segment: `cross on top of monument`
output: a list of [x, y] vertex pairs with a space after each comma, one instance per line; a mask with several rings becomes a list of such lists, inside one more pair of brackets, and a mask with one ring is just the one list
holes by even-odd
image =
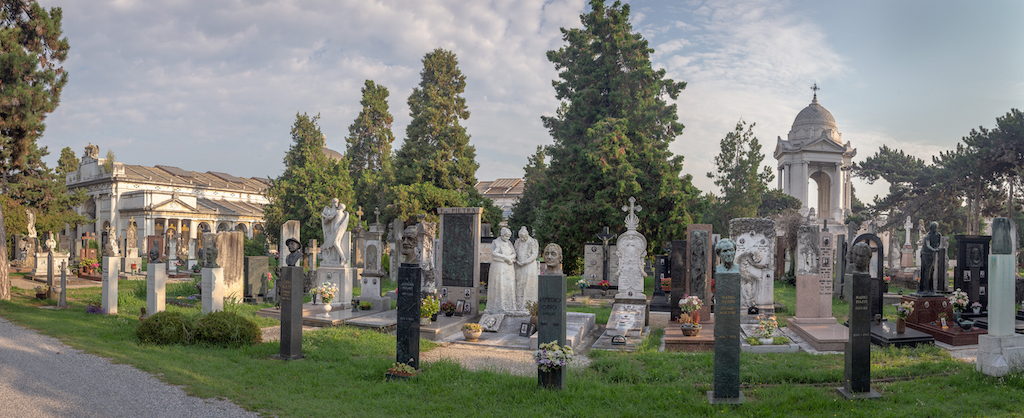
[[631, 231], [636, 229], [639, 225], [639, 219], [635, 212], [641, 211], [642, 207], [638, 205], [635, 205], [636, 198], [632, 196], [628, 199], [630, 204], [627, 206], [624, 205], [622, 208], [623, 211], [628, 213], [625, 220], [626, 225], [627, 229]]
[[357, 221], [361, 221], [361, 217], [364, 213], [361, 206], [360, 205], [357, 209], [357, 210], [355, 213], [357, 217]]
[[815, 82], [811, 88], [811, 90], [815, 92], [814, 93], [813, 102], [816, 103], [817, 101], [816, 96], [816, 92], [821, 89], [819, 88]]
[[380, 210], [379, 212], [379, 207], [375, 207], [374, 213], [376, 216], [376, 221], [375, 223], [379, 225], [380, 224], [379, 220]]
[[610, 227], [607, 226], [603, 227], [603, 231], [604, 232], [596, 234], [597, 237], [602, 240], [605, 245], [607, 245], [608, 241], [616, 237], [616, 234], [612, 233], [609, 232], [609, 228]]

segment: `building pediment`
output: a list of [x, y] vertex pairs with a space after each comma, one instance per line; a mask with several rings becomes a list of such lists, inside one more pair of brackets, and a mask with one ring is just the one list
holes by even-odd
[[145, 208], [150, 211], [179, 212], [188, 212], [193, 213], [198, 212], [197, 208], [185, 202], [176, 195], [162, 202], [153, 204]]

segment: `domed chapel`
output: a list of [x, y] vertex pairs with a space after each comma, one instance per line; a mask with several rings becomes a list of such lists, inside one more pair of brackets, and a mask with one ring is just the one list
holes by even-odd
[[[807, 216], [812, 206], [818, 208], [813, 215], [818, 222], [828, 219], [830, 225], [841, 225], [846, 215], [850, 213], [852, 190], [851, 176], [852, 158], [857, 154], [848, 141], [844, 144], [835, 119], [829, 111], [819, 104], [816, 93], [819, 89], [815, 84], [812, 88], [814, 95], [812, 102], [796, 116], [786, 140], [778, 138], [774, 156], [778, 163], [778, 185], [783, 192], [800, 200], [802, 204], [800, 213]], [[809, 192], [812, 186], [817, 188], [817, 202], [810, 202]]]

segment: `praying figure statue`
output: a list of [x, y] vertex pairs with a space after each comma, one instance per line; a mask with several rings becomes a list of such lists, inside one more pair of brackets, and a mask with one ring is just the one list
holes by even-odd
[[922, 241], [921, 256], [920, 255], [921, 265], [920, 281], [916, 295], [920, 296], [935, 296], [933, 280], [935, 276], [935, 264], [941, 245], [941, 235], [937, 230], [938, 226], [937, 222], [932, 221], [929, 225], [928, 232]]
[[511, 231], [506, 227], [502, 227], [498, 238], [492, 242], [492, 260], [489, 272], [487, 291], [487, 305], [485, 313], [492, 314], [516, 312], [515, 289], [515, 274], [514, 263], [516, 259], [516, 254], [511, 240]]
[[524, 310], [527, 302], [536, 302], [538, 299], [538, 281], [539, 267], [538, 263], [539, 249], [539, 245], [536, 239], [531, 237], [526, 226], [522, 226], [519, 231], [519, 238], [515, 243], [515, 252], [516, 256], [515, 263], [516, 293], [516, 308], [521, 311]]
[[327, 266], [342, 267], [347, 265], [348, 261], [347, 247], [343, 241], [348, 224], [349, 216], [345, 211], [346, 207], [344, 204], [340, 204], [338, 199], [334, 197], [329, 205], [324, 208], [321, 214], [324, 240], [324, 245], [320, 253], [322, 257], [321, 266]]

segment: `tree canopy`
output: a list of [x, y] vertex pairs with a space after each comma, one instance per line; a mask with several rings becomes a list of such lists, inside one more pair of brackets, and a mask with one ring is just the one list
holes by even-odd
[[634, 32], [629, 20], [629, 5], [616, 2], [607, 8], [602, 0], [591, 0], [591, 12], [581, 15], [582, 28], [561, 29], [565, 46], [546, 54], [559, 72], [559, 79], [552, 82], [560, 106], [553, 116], [541, 118], [555, 142], [545, 150], [551, 159], [540, 180], [528, 187], [540, 194], [529, 198], [544, 202], [535, 219], [521, 220], [533, 223], [541, 240], [562, 245], [566, 272], [578, 271], [583, 242], [595, 240], [594, 236], [605, 224], [621, 232], [625, 215], [619, 208], [634, 195], [644, 210], [640, 212], [641, 230], [652, 248], [661, 248], [661, 243], [680, 238], [695, 216], [691, 211], [699, 199], [699, 193], [692, 185], [690, 176], [681, 174], [683, 157], [672, 155], [667, 146], [682, 132], [683, 126], [677, 119], [676, 105], [667, 103], [666, 99], [676, 99], [686, 84], [665, 78], [665, 70], [654, 70], [649, 59], [653, 50], [639, 33]]
[[320, 221], [320, 212], [334, 198], [338, 198], [339, 202], [349, 206], [345, 209], [352, 212], [353, 193], [346, 159], [337, 161], [327, 156], [324, 151], [325, 138], [318, 125], [319, 115], [311, 117], [304, 113], [296, 115], [296, 120], [291, 130], [292, 144], [284, 158], [285, 170], [278, 178], [272, 180], [267, 192], [269, 203], [264, 209], [266, 227], [265, 231], [272, 241], [277, 241], [280, 237], [280, 228], [288, 220], [298, 220], [302, 226], [301, 231], [301, 242], [306, 243], [311, 238], [323, 243], [323, 234]]
[[[9, 167], [16, 169], [21, 168], [25, 158], [45, 129], [44, 118], [58, 107], [61, 92], [68, 80], [68, 75], [61, 66], [70, 48], [67, 38], [62, 37], [62, 8], [44, 9], [34, 0], [1, 0], [0, 5], [0, 143], [0, 159]], [[0, 282], [0, 300], [10, 300], [10, 282], [7, 263], [7, 245], [0, 246]], [[0, 242], [7, 243], [3, 209], [0, 204]], [[0, 187], [6, 189], [8, 177], [4, 173]]]
[[715, 230], [728, 231], [728, 221], [735, 218], [756, 217], [764, 196], [768, 189], [768, 185], [774, 178], [771, 168], [761, 166], [764, 159], [760, 144], [752, 130], [756, 123], [747, 124], [741, 119], [736, 125], [733, 131], [728, 133], [720, 142], [720, 152], [714, 159], [716, 171], [707, 174], [721, 190], [722, 195], [705, 216], [705, 222], [713, 224]]
[[362, 109], [356, 119], [349, 127], [346, 156], [349, 161], [349, 175], [353, 182], [356, 205], [366, 208], [365, 212], [370, 212], [375, 208], [384, 209], [387, 203], [388, 190], [394, 181], [394, 177], [391, 146], [394, 140], [391, 128], [394, 119], [389, 111], [387, 99], [389, 95], [388, 89], [384, 86], [376, 84], [373, 80], [366, 80], [363, 88], [361, 101]]

